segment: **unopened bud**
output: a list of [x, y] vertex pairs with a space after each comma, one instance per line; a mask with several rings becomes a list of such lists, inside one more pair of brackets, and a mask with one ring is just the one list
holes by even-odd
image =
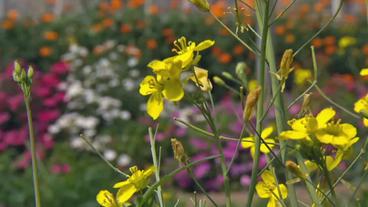
[[228, 72], [222, 72], [222, 74], [225, 78], [230, 80], [234, 80], [234, 77], [232, 76], [233, 75]]
[[32, 80], [34, 74], [34, 70], [32, 66], [30, 66], [27, 72], [27, 78], [30, 80]]
[[236, 65], [235, 72], [237, 76], [241, 81], [244, 87], [245, 86], [246, 88], [247, 84], [247, 78], [246, 73], [245, 71], [247, 67], [246, 63], [242, 62], [240, 62]]
[[291, 49], [287, 49], [283, 54], [283, 56], [281, 60], [280, 67], [281, 70], [285, 70], [288, 71], [290, 69], [293, 62], [294, 57], [293, 56], [293, 50]]
[[261, 92], [261, 87], [257, 87], [256, 89], [250, 91], [246, 99], [245, 108], [243, 114], [243, 116], [244, 120], [248, 121], [251, 117], [253, 109], [255, 108], [258, 98]]
[[225, 83], [220, 77], [216, 76], [215, 77], [214, 75], [213, 80], [216, 84], [221, 86], [225, 85]]
[[175, 138], [172, 138], [171, 140], [171, 144], [174, 155], [174, 157], [178, 162], [183, 164], [187, 164], [188, 160], [188, 156], [186, 154], [183, 146], [182, 143]]
[[306, 93], [303, 98], [303, 101], [300, 113], [300, 115], [311, 114], [311, 107], [310, 109], [311, 97], [312, 93]]
[[21, 70], [21, 68], [20, 64], [16, 61], [14, 63], [14, 73], [19, 74], [20, 74]]
[[285, 164], [287, 169], [293, 173], [295, 175], [300, 178], [304, 180], [307, 178], [305, 174], [301, 171], [300, 167], [294, 162], [290, 160], [287, 160]]
[[208, 1], [206, 0], [188, 0], [193, 4], [199, 9], [205, 12], [208, 12], [210, 10], [210, 6]]
[[20, 81], [22, 81], [26, 80], [27, 76], [26, 72], [24, 71], [26, 70], [22, 70], [20, 76]]

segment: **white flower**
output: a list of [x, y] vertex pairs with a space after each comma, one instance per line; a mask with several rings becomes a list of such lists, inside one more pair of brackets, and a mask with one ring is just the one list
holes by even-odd
[[129, 120], [131, 117], [131, 113], [129, 111], [123, 110], [125, 111], [121, 111], [120, 114], [120, 118], [123, 120]]
[[127, 64], [129, 67], [135, 67], [138, 63], [138, 59], [136, 58], [129, 58]]
[[115, 151], [111, 149], [106, 149], [108, 150], [105, 150], [103, 154], [106, 160], [110, 161], [114, 160], [117, 156], [117, 155], [116, 151]]
[[131, 162], [131, 158], [127, 155], [125, 154], [123, 154], [119, 156], [117, 162], [118, 165], [122, 167], [128, 166]]

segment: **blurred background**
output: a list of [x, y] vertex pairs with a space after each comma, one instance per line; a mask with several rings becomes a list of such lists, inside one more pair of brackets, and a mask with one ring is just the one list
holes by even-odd
[[[28, 135], [25, 109], [22, 95], [12, 80], [13, 61], [18, 60], [24, 65], [33, 65], [36, 69], [32, 100], [37, 139], [37, 151], [40, 159], [42, 195], [44, 206], [64, 206], [87, 207], [97, 206], [95, 197], [99, 189], [110, 186], [121, 178], [90, 150], [84, 141], [78, 136], [82, 133], [87, 135], [106, 159], [125, 171], [132, 165], [147, 167], [152, 163], [150, 155], [147, 128], [154, 124], [145, 113], [145, 97], [141, 97], [138, 92], [139, 83], [150, 71], [146, 66], [149, 61], [170, 55], [173, 41], [183, 35], [194, 42], [214, 38], [216, 45], [203, 53], [202, 67], [208, 69], [211, 77], [226, 72], [235, 75], [235, 65], [242, 61], [248, 65], [246, 71], [249, 87], [255, 86], [255, 57], [237, 41], [209, 15], [198, 10], [185, 0], [0, 0], [0, 207], [25, 207], [33, 205], [32, 173], [30, 167], [31, 156], [27, 148]], [[368, 34], [366, 5], [364, 0], [348, 0], [335, 22], [310, 43], [315, 47], [319, 67], [320, 83], [325, 93], [344, 106], [352, 108], [355, 100], [367, 92], [359, 75], [360, 69], [368, 66]], [[297, 49], [332, 17], [340, 1], [328, 0], [309, 1], [299, 0], [273, 27], [274, 42], [278, 61], [285, 48]], [[161, 120], [157, 137], [158, 144], [162, 147], [163, 174], [169, 172], [179, 166], [173, 159], [169, 138], [176, 137], [183, 142], [192, 160], [196, 160], [217, 153], [213, 146], [194, 132], [172, 121], [174, 116], [206, 128], [205, 122], [193, 106], [184, 102], [177, 105], [169, 105]], [[214, 95], [220, 128], [223, 134], [236, 137], [241, 129], [241, 122], [234, 114], [241, 114], [241, 106], [237, 97], [215, 84]], [[242, 195], [249, 184], [252, 161], [248, 150], [241, 149], [237, 151], [235, 142], [226, 142], [225, 155], [228, 161], [235, 155], [236, 159], [230, 170], [233, 189]], [[307, 88], [312, 77], [312, 64], [309, 45], [295, 59], [295, 71], [287, 84], [287, 103]], [[216, 162], [208, 161], [194, 167], [194, 173], [207, 190], [214, 193], [221, 191], [223, 180]], [[177, 198], [183, 200], [197, 189], [188, 175], [183, 171], [164, 190], [165, 200], [175, 202]], [[233, 2], [226, 0], [212, 0], [210, 9], [231, 28], [236, 29]], [[254, 0], [240, 0], [241, 18], [250, 26], [256, 29], [254, 11], [247, 6], [254, 7]], [[318, 94], [314, 94], [313, 108], [317, 110], [328, 104]], [[290, 4], [291, 0], [278, 0], [274, 17]], [[299, 112], [300, 104], [289, 108], [290, 116]], [[273, 117], [271, 112], [266, 122], [273, 125]], [[250, 36], [239, 34], [248, 42]], [[237, 87], [235, 83], [228, 81], [229, 86]], [[266, 164], [264, 158], [260, 166]]]

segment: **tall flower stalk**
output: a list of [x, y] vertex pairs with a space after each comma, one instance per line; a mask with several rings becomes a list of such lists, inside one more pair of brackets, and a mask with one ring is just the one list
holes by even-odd
[[32, 79], [34, 74], [34, 70], [31, 66], [26, 73], [25, 69], [20, 66], [18, 62], [15, 62], [14, 66], [15, 68], [13, 72], [13, 78], [15, 82], [17, 82], [23, 92], [25, 105], [26, 107], [28, 123], [30, 143], [31, 156], [32, 162], [33, 185], [34, 190], [35, 206], [37, 207], [41, 207], [41, 201], [40, 190], [39, 179], [37, 159], [36, 150], [35, 136], [32, 117], [31, 102], [31, 97]]

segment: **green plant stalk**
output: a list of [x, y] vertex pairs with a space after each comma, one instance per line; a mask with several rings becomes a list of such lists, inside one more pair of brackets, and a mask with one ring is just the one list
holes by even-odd
[[155, 189], [171, 179], [174, 176], [180, 172], [187, 169], [191, 168], [191, 167], [203, 162], [214, 159], [218, 158], [222, 155], [214, 155], [202, 159], [200, 160], [194, 161], [182, 167], [176, 169], [170, 173], [162, 177], [161, 177], [160, 181], [157, 182], [148, 188], [148, 189], [144, 194], [142, 200], [138, 205], [138, 207], [142, 207], [149, 198]]
[[[156, 182], [159, 182], [160, 180], [160, 169], [159, 162], [157, 158], [156, 148], [155, 143], [155, 137], [152, 132], [152, 128], [150, 127], [149, 126], [148, 133], [149, 131], [149, 136], [151, 148], [151, 152], [154, 166], [155, 166], [155, 176]], [[157, 189], [156, 193], [159, 201], [160, 207], [164, 207], [163, 199], [162, 194], [162, 190], [161, 186], [158, 186]]]
[[[316, 206], [318, 207], [322, 206], [321, 205], [317, 195], [316, 190], [312, 184], [312, 181], [309, 175], [306, 175], [306, 178], [305, 183], [308, 191], [311, 198], [311, 199]], [[303, 172], [307, 171], [307, 168], [301, 155], [299, 154], [300, 153], [296, 154], [297, 161], [300, 167]]]
[[[278, 134], [285, 130], [285, 123], [287, 122], [285, 114], [285, 111], [282, 94], [278, 93], [279, 87], [279, 82], [275, 76], [271, 75], [271, 83], [272, 93], [275, 97], [275, 102], [274, 102], [276, 123]], [[272, 38], [271, 34], [267, 31], [267, 41], [265, 55], [272, 73], [276, 73], [277, 71], [276, 63], [274, 53]], [[268, 24], [269, 23], [265, 24], [262, 18], [262, 14], [261, 12], [264, 7], [269, 5], [262, 1], [257, 1], [258, 3], [256, 9], [256, 13], [258, 25], [261, 30], [269, 30]], [[295, 189], [292, 184], [287, 184], [289, 193], [288, 198], [290, 202], [290, 206], [298, 206]], [[286, 146], [285, 148], [286, 143], [284, 141], [280, 141], [281, 158], [284, 163], [286, 159]], [[291, 180], [291, 174], [286, 170], [286, 178]]]
[[[262, 31], [261, 48], [260, 67], [258, 79], [261, 89], [260, 95], [259, 95], [257, 104], [256, 121], [257, 119], [256, 128], [256, 132], [261, 132], [262, 128], [262, 124], [261, 119], [263, 115], [264, 111], [263, 106], [265, 94], [265, 83], [264, 85], [265, 80], [266, 60], [267, 39], [268, 33], [268, 27], [266, 26], [262, 28], [260, 28]], [[255, 152], [253, 162], [252, 170], [251, 181], [248, 193], [247, 207], [251, 207], [254, 195], [257, 178], [259, 161], [260, 157], [260, 146], [261, 138], [258, 136], [256, 136], [255, 143]], [[269, 0], [267, 0], [264, 6], [263, 21], [263, 25], [268, 25]], [[257, 13], [257, 18], [262, 13], [261, 8], [259, 8], [257, 3], [256, 11]]]
[[31, 153], [32, 165], [33, 183], [35, 202], [35, 206], [37, 207], [41, 207], [41, 201], [40, 190], [39, 179], [38, 168], [36, 151], [35, 136], [33, 124], [32, 115], [31, 105], [30, 100], [31, 98], [28, 96], [24, 96], [24, 100], [26, 107], [28, 123], [30, 142]]

